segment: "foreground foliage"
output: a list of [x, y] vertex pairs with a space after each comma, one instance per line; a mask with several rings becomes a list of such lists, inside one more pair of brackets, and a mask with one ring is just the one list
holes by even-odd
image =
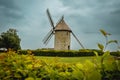
[[[77, 63], [77, 62], [73, 64], [71, 63], [65, 63], [59, 62], [59, 61], [56, 57], [54, 61], [42, 60], [38, 59], [32, 55], [32, 54], [29, 50], [27, 55], [19, 55], [12, 51], [10, 51], [6, 53], [1, 53], [0, 56], [0, 80], [102, 80], [106, 79], [109, 80], [119, 80], [120, 78], [120, 61], [116, 59], [114, 59], [114, 57], [109, 55], [109, 51], [106, 51], [102, 57], [101, 55], [101, 59], [96, 57], [98, 57], [98, 56], [96, 52], [95, 53], [96, 55], [92, 61], [87, 60], [83, 63]], [[98, 60], [99, 59], [101, 60]]]

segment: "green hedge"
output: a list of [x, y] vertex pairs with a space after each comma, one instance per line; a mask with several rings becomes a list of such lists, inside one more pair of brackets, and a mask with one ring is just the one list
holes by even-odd
[[110, 54], [114, 56], [120, 56], [120, 52], [119, 51], [117, 52], [111, 52]]
[[[36, 56], [52, 56], [65, 57], [74, 57], [87, 56], [94, 56], [95, 55], [93, 51], [88, 52], [74, 51], [62, 51], [48, 50], [22, 50], [17, 53], [22, 54], [27, 54], [28, 52], [29, 51]], [[104, 54], [102, 52], [98, 52], [99, 56], [100, 55]]]

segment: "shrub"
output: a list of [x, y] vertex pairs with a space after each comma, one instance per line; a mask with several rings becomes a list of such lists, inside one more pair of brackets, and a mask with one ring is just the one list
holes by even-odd
[[[81, 51], [62, 51], [48, 50], [31, 50], [32, 54], [34, 54], [36, 56], [52, 56], [65, 57], [74, 57], [87, 56], [95, 56], [94, 51], [85, 52]], [[19, 54], [27, 54], [27, 51], [29, 50], [22, 50], [17, 53]], [[102, 52], [98, 52], [98, 55], [102, 55], [104, 53]]]
[[110, 54], [114, 56], [119, 56], [120, 58], [120, 52], [118, 51], [116, 52], [111, 52]]
[[53, 61], [46, 60], [42, 60], [35, 58], [36, 57], [31, 54], [31, 50], [30, 52], [29, 50], [27, 55], [19, 55], [12, 51], [10, 51], [6, 53], [1, 53], [0, 56], [0, 80], [99, 80], [103, 79], [112, 80], [119, 80], [120, 78], [120, 62], [119, 60], [115, 60], [112, 56], [109, 55], [109, 52], [105, 52], [104, 55], [101, 56], [101, 58], [100, 63], [97, 57], [97, 53], [95, 57], [94, 56], [94, 61], [91, 61], [87, 60], [83, 63], [63, 63], [58, 61], [58, 59], [57, 59]]

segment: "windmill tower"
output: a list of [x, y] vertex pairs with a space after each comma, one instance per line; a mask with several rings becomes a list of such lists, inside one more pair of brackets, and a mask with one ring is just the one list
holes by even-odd
[[54, 24], [54, 23], [51, 17], [49, 10], [47, 8], [47, 12], [46, 10], [48, 18], [52, 27], [52, 29], [48, 32], [47, 36], [43, 39], [44, 44], [47, 44], [52, 37], [54, 35], [55, 35], [54, 44], [54, 49], [57, 50], [70, 50], [71, 37], [71, 33], [83, 49], [84, 47], [83, 46], [75, 35], [69, 27], [64, 20], [64, 19], [63, 15], [56, 25], [55, 27]]
[[71, 36], [70, 37], [71, 30], [65, 22], [64, 19], [64, 17], [62, 17], [58, 23], [55, 28], [55, 35], [54, 48], [56, 50], [70, 50], [70, 46]]

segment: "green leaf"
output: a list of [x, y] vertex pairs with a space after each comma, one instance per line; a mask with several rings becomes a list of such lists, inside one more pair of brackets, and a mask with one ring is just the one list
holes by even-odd
[[102, 57], [106, 57], [110, 55], [110, 52], [108, 51], [106, 51], [103, 55]]
[[99, 49], [103, 51], [104, 47], [102, 44], [98, 43], [98, 45]]
[[100, 32], [106, 37], [108, 36], [106, 35], [111, 35], [111, 34], [106, 32], [105, 30], [101, 29], [100, 28]]
[[100, 29], [100, 31], [106, 38], [107, 34], [106, 31], [105, 31], [102, 29]]
[[116, 40], [111, 40], [107, 42], [107, 44], [114, 43], [118, 44], [118, 41]]
[[93, 51], [96, 56], [97, 58], [98, 56], [98, 52], [94, 51]]
[[34, 78], [30, 77], [29, 77], [24, 80], [34, 80]]
[[101, 77], [102, 77], [100, 73], [96, 70], [94, 71], [88, 75], [88, 80], [102, 80]]

